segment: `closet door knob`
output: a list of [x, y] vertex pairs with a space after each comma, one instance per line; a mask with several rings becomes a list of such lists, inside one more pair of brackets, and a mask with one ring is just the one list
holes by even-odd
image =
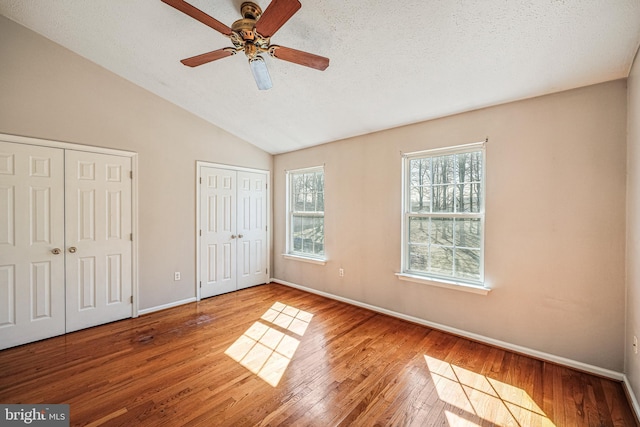
[[239, 233], [238, 238], [243, 238], [243, 236], [244, 235], [240, 234]]
[[229, 236], [232, 238], [230, 239], [234, 239], [238, 236], [234, 235]]
[[76, 247], [69, 247], [69, 249], [68, 249], [70, 253], [76, 253], [77, 249]]
[[55, 248], [51, 250], [52, 254], [57, 255], [61, 253], [61, 250], [59, 248]]

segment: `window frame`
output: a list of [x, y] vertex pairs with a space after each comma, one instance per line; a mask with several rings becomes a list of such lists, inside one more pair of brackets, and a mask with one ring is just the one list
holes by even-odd
[[[414, 282], [430, 284], [436, 286], [454, 289], [465, 290], [486, 295], [490, 289], [486, 287], [484, 266], [485, 262], [485, 249], [486, 175], [486, 141], [474, 143], [407, 153], [402, 155], [402, 206], [401, 229], [401, 272], [396, 275], [401, 279]], [[479, 279], [469, 279], [423, 272], [410, 269], [409, 242], [409, 229], [410, 219], [415, 217], [428, 218], [460, 218], [479, 219], [481, 227], [480, 240], [480, 260]], [[442, 212], [412, 213], [411, 208], [411, 161], [416, 159], [429, 158], [474, 152], [481, 152], [482, 166], [480, 188], [480, 207], [478, 212]], [[455, 273], [455, 260], [453, 266]]]
[[[312, 253], [295, 251], [293, 241], [294, 234], [292, 228], [294, 215], [313, 217], [322, 217], [323, 225], [323, 240], [326, 236], [324, 225], [324, 220], [326, 208], [326, 203], [325, 190], [326, 186], [325, 179], [325, 170], [324, 165], [305, 168], [286, 170], [286, 208], [287, 212], [286, 219], [286, 244], [284, 258], [303, 261], [324, 265], [326, 261], [326, 245], [323, 245], [323, 253], [317, 255]], [[308, 173], [316, 173], [322, 171], [323, 184], [323, 201], [324, 211], [295, 211], [295, 206], [293, 182], [293, 176]]]

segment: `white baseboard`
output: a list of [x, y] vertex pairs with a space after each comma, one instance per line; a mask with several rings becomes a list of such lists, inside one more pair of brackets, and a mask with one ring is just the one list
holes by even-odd
[[158, 311], [178, 306], [197, 301], [195, 297], [190, 298], [162, 305], [144, 309], [138, 310], [138, 314], [141, 315], [147, 314]]
[[623, 383], [626, 388], [626, 392], [633, 410], [635, 413], [637, 421], [640, 421], [640, 406], [636, 397], [636, 396], [626, 375], [623, 375]]
[[[624, 381], [625, 375], [621, 373], [559, 356], [543, 352], [529, 348], [495, 339], [474, 333], [440, 324], [368, 304], [347, 298], [342, 297], [282, 280], [273, 278], [273, 282], [329, 298], [391, 316], [397, 318], [470, 339], [497, 347], [502, 348], [539, 359], [551, 362], [622, 382]], [[633, 396], [632, 392], [628, 393]]]

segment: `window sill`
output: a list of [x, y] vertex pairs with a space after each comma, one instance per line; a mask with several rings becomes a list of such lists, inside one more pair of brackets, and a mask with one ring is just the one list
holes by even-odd
[[403, 273], [396, 273], [396, 276], [401, 280], [424, 284], [432, 286], [472, 293], [483, 295], [487, 295], [492, 289], [477, 285], [473, 285], [452, 281], [447, 281], [441, 280]]
[[296, 255], [288, 254], [282, 254], [282, 256], [286, 259], [305, 262], [320, 265], [325, 265], [327, 261], [326, 259], [317, 258], [313, 258]]

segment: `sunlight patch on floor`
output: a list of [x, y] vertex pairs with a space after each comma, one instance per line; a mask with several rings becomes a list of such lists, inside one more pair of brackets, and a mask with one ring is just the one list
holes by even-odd
[[556, 427], [553, 423], [530, 396], [522, 389], [432, 357], [425, 355], [425, 359], [435, 385], [440, 400], [454, 407], [450, 410], [444, 411], [450, 426], [477, 426], [488, 421], [498, 426], [545, 427]]
[[[294, 354], [298, 347], [300, 340], [287, 333], [290, 332], [300, 337], [303, 336], [313, 316], [312, 314], [276, 301], [273, 306], [225, 351], [227, 355], [258, 376], [273, 387], [277, 386]], [[270, 326], [264, 322], [270, 323], [278, 328]]]

